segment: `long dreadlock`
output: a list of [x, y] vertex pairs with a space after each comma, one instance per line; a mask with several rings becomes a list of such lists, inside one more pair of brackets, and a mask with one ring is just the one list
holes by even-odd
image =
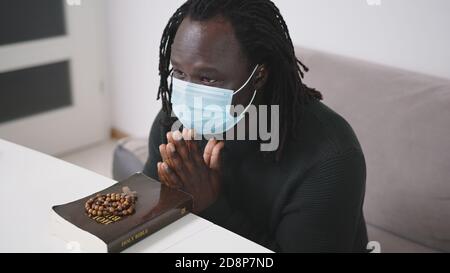
[[295, 138], [294, 130], [299, 124], [305, 104], [312, 99], [322, 99], [321, 92], [307, 86], [301, 81], [308, 69], [296, 56], [291, 38], [285, 22], [278, 9], [272, 1], [268, 0], [189, 0], [179, 7], [170, 19], [163, 33], [160, 46], [160, 59], [159, 64], [160, 84], [157, 99], [162, 99], [162, 106], [165, 113], [170, 117], [171, 109], [171, 89], [168, 85], [171, 49], [172, 44], [179, 26], [185, 17], [198, 21], [204, 21], [220, 15], [229, 20], [233, 27], [238, 40], [244, 53], [252, 64], [266, 64], [269, 70], [268, 78], [263, 91], [263, 102], [268, 105], [279, 105], [280, 113], [280, 145], [276, 152], [276, 160], [280, 159], [288, 138], [288, 133], [292, 133], [291, 137]]

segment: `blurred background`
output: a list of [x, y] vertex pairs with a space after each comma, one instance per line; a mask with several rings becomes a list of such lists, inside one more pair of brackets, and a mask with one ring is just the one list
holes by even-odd
[[[160, 101], [155, 101], [159, 82], [158, 69], [159, 44], [162, 31], [170, 16], [185, 1], [175, 0], [0, 0], [0, 138], [8, 140], [61, 158], [109, 177], [113, 177], [113, 152], [128, 139], [140, 140], [127, 146], [141, 161], [145, 160], [145, 142], [153, 120], [160, 108]], [[450, 0], [274, 0], [286, 21], [299, 56], [311, 69], [312, 77], [308, 81], [324, 93], [325, 102], [349, 120], [367, 151], [368, 170], [368, 191], [367, 204], [377, 207], [388, 191], [395, 196], [410, 192], [412, 183], [418, 188], [409, 201], [393, 201], [385, 206], [379, 205], [377, 212], [368, 212], [368, 222], [372, 222], [371, 235], [384, 240], [382, 245], [393, 251], [449, 251], [450, 191], [446, 169], [450, 160], [446, 152], [436, 159], [434, 155], [416, 151], [410, 158], [424, 158], [435, 165], [429, 168], [420, 162], [410, 162], [409, 168], [420, 166], [426, 169], [418, 176], [398, 172], [388, 178], [375, 176], [390, 166], [399, 167], [400, 159], [384, 164], [390, 158], [387, 154], [375, 155], [370, 150], [380, 149], [377, 140], [369, 140], [375, 131], [392, 132], [397, 125], [383, 129], [364, 119], [374, 115], [352, 108], [352, 102], [380, 102], [377, 87], [388, 96], [393, 84], [408, 77], [406, 83], [395, 88], [405, 94], [417, 86], [429, 84], [422, 90], [425, 97], [434, 96], [439, 113], [431, 113], [429, 105], [422, 109], [428, 116], [423, 120], [423, 131], [434, 131], [434, 137], [425, 139], [421, 142], [416, 138], [403, 149], [411, 152], [411, 147], [422, 146], [428, 148], [439, 139], [440, 146], [433, 149], [449, 152], [446, 138], [450, 124], [450, 114], [448, 81], [450, 77]], [[352, 86], [356, 89], [350, 94], [332, 92], [343, 87], [337, 75], [349, 83], [362, 78], [367, 79], [366, 84]], [[423, 201], [422, 194], [429, 187], [434, 188], [428, 199], [439, 200], [439, 214], [435, 214], [437, 204]], [[397, 210], [397, 215], [386, 217], [394, 204], [403, 209], [411, 204], [419, 206], [411, 210]], [[391, 137], [399, 140], [416, 133], [410, 127]], [[422, 106], [421, 102], [405, 100], [401, 102], [390, 100], [393, 104]], [[438, 186], [425, 185], [430, 173], [436, 176], [432, 179]], [[343, 71], [367, 71], [363, 76]], [[389, 189], [394, 176], [395, 181], [405, 181]], [[414, 219], [418, 216], [421, 226], [414, 228]], [[375, 181], [386, 179], [381, 189]], [[393, 147], [380, 145], [388, 151]], [[398, 215], [408, 215], [408, 221]], [[432, 227], [430, 222], [442, 224]], [[339, 96], [346, 104], [337, 101]], [[393, 112], [400, 115], [408, 112]], [[435, 119], [435, 126], [429, 125]]]

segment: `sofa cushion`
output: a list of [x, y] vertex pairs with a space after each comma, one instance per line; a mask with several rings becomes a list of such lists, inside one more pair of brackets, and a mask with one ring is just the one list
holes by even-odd
[[137, 138], [127, 137], [119, 140], [117, 145], [114, 151], [113, 162], [113, 179], [119, 181], [124, 179], [137, 172], [142, 172], [146, 160], [148, 156], [148, 140], [143, 138]]
[[450, 251], [450, 80], [430, 76], [302, 48], [297, 48], [297, 53], [300, 58], [310, 69], [304, 81], [324, 94], [324, 102], [343, 116], [353, 127], [360, 141], [365, 154], [367, 166], [367, 181], [365, 205], [365, 214], [367, 222], [435, 249]]
[[382, 229], [368, 224], [367, 227], [368, 236], [370, 241], [375, 241], [379, 243], [381, 253], [436, 253], [437, 251], [422, 245], [422, 244], [414, 242], [412, 240], [404, 238]]

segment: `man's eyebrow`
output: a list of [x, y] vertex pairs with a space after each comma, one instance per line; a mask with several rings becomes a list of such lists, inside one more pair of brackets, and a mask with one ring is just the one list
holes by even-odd
[[[198, 73], [220, 73], [220, 72], [216, 67], [200, 64], [196, 65], [194, 65], [193, 69]], [[179, 64], [176, 60], [171, 58], [170, 61], [173, 67], [174, 66], [178, 67], [180, 66]]]
[[196, 71], [204, 73], [219, 73], [219, 70], [217, 68], [209, 66], [198, 66], [200, 67], [196, 68]]

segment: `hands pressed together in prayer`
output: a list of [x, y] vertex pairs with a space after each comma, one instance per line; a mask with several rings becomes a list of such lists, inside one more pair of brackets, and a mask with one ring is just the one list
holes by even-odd
[[184, 129], [182, 133], [178, 131], [170, 132], [166, 134], [168, 144], [160, 144], [159, 149], [163, 162], [158, 162], [157, 165], [158, 174], [161, 182], [170, 187], [180, 189], [192, 195], [194, 202], [193, 212], [198, 213], [204, 210], [218, 198], [221, 188], [222, 181], [221, 164], [221, 151], [224, 146], [224, 142], [213, 139], [209, 140], [205, 148], [203, 154], [194, 139], [194, 134], [193, 130]]

